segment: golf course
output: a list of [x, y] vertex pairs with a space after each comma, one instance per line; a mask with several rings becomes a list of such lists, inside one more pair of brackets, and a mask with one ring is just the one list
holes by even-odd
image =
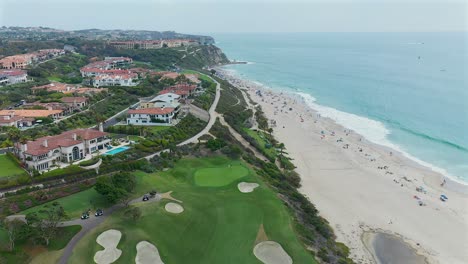
[[[92, 263], [96, 253], [105, 249], [95, 241], [101, 233], [112, 229], [122, 233], [116, 249], [123, 252], [114, 263], [134, 263], [137, 255], [137, 245], [144, 240], [156, 247], [164, 263], [261, 263], [254, 254], [254, 247], [261, 241], [268, 240], [278, 242], [295, 263], [316, 263], [312, 255], [303, 247], [294, 230], [292, 218], [286, 207], [273, 191], [269, 189], [245, 162], [238, 160], [231, 160], [223, 156], [205, 158], [182, 159], [176, 163], [175, 167], [163, 172], [147, 173], [139, 171], [133, 173], [138, 177], [134, 195], [138, 197], [154, 189], [160, 194], [172, 191], [171, 196], [179, 201], [184, 210], [179, 213], [170, 213], [165, 208], [166, 204], [175, 202], [164, 198], [158, 202], [141, 202], [131, 205], [140, 207], [143, 215], [136, 221], [125, 215], [125, 209], [116, 211], [101, 224], [83, 237], [74, 249], [73, 253], [68, 263]], [[82, 197], [83, 191], [60, 201], [64, 207], [76, 212], [82, 212], [89, 207], [89, 198], [79, 198], [88, 203], [71, 205], [74, 197]], [[249, 193], [241, 193], [236, 185], [241, 182], [259, 183], [259, 186]], [[92, 190], [88, 190], [86, 195], [92, 195]]]

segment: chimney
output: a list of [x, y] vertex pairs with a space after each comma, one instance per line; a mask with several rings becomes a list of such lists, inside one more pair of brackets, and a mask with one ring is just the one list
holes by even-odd
[[77, 136], [76, 133], [73, 133], [72, 136], [73, 140], [77, 140]]
[[48, 141], [46, 138], [43, 142], [43, 146], [47, 148], [48, 146]]
[[104, 132], [103, 125], [102, 121], [100, 124], [99, 122], [99, 126], [97, 127], [99, 127], [99, 131], [102, 132]]
[[27, 150], [27, 143], [25, 144], [21, 144], [21, 148], [23, 152], [26, 152]]

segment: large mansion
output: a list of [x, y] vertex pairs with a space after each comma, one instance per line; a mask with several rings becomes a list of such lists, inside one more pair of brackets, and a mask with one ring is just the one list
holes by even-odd
[[68, 163], [83, 159], [88, 155], [98, 150], [104, 149], [105, 146], [109, 144], [111, 140], [107, 137], [107, 133], [98, 130], [90, 129], [76, 129], [54, 136], [48, 136], [39, 138], [33, 141], [29, 141], [23, 144], [18, 142], [15, 147], [16, 152], [21, 160], [26, 164], [28, 169], [42, 171], [46, 170], [58, 163]]

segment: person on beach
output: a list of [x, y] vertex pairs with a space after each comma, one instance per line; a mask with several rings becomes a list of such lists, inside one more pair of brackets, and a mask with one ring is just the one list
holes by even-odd
[[442, 187], [446, 184], [446, 178], [444, 178], [441, 184], [441, 188]]

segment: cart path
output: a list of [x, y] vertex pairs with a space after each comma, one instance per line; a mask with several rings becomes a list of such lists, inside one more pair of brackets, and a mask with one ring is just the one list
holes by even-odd
[[[126, 206], [122, 204], [117, 204], [105, 210], [103, 216], [97, 217], [90, 216], [90, 218], [85, 220], [79, 219], [72, 220], [70, 221], [62, 222], [60, 226], [64, 226], [79, 225], [83, 228], [72, 238], [64, 249], [61, 257], [58, 262], [60, 264], [66, 264], [71, 256], [76, 245], [88, 232], [92, 230], [106, 220], [113, 212]], [[158, 202], [162, 199], [161, 194], [157, 194], [155, 198], [151, 198], [145, 203], [154, 202]], [[133, 204], [142, 202], [142, 196], [129, 202], [129, 204]]]
[[[214, 100], [208, 112], [209, 116], [209, 119], [207, 124], [204, 129], [192, 137], [178, 144], [177, 145], [177, 146], [181, 146], [186, 145], [192, 143], [197, 143], [199, 138], [204, 135], [208, 133], [210, 131], [216, 120], [217, 115], [216, 108], [218, 104], [220, 96], [220, 83], [215, 80], [207, 75], [204, 75], [212, 79], [216, 84], [216, 92]], [[163, 152], [167, 152], [168, 150], [169, 149], [165, 149], [144, 157], [145, 159], [149, 160], [155, 156], [158, 155]]]

